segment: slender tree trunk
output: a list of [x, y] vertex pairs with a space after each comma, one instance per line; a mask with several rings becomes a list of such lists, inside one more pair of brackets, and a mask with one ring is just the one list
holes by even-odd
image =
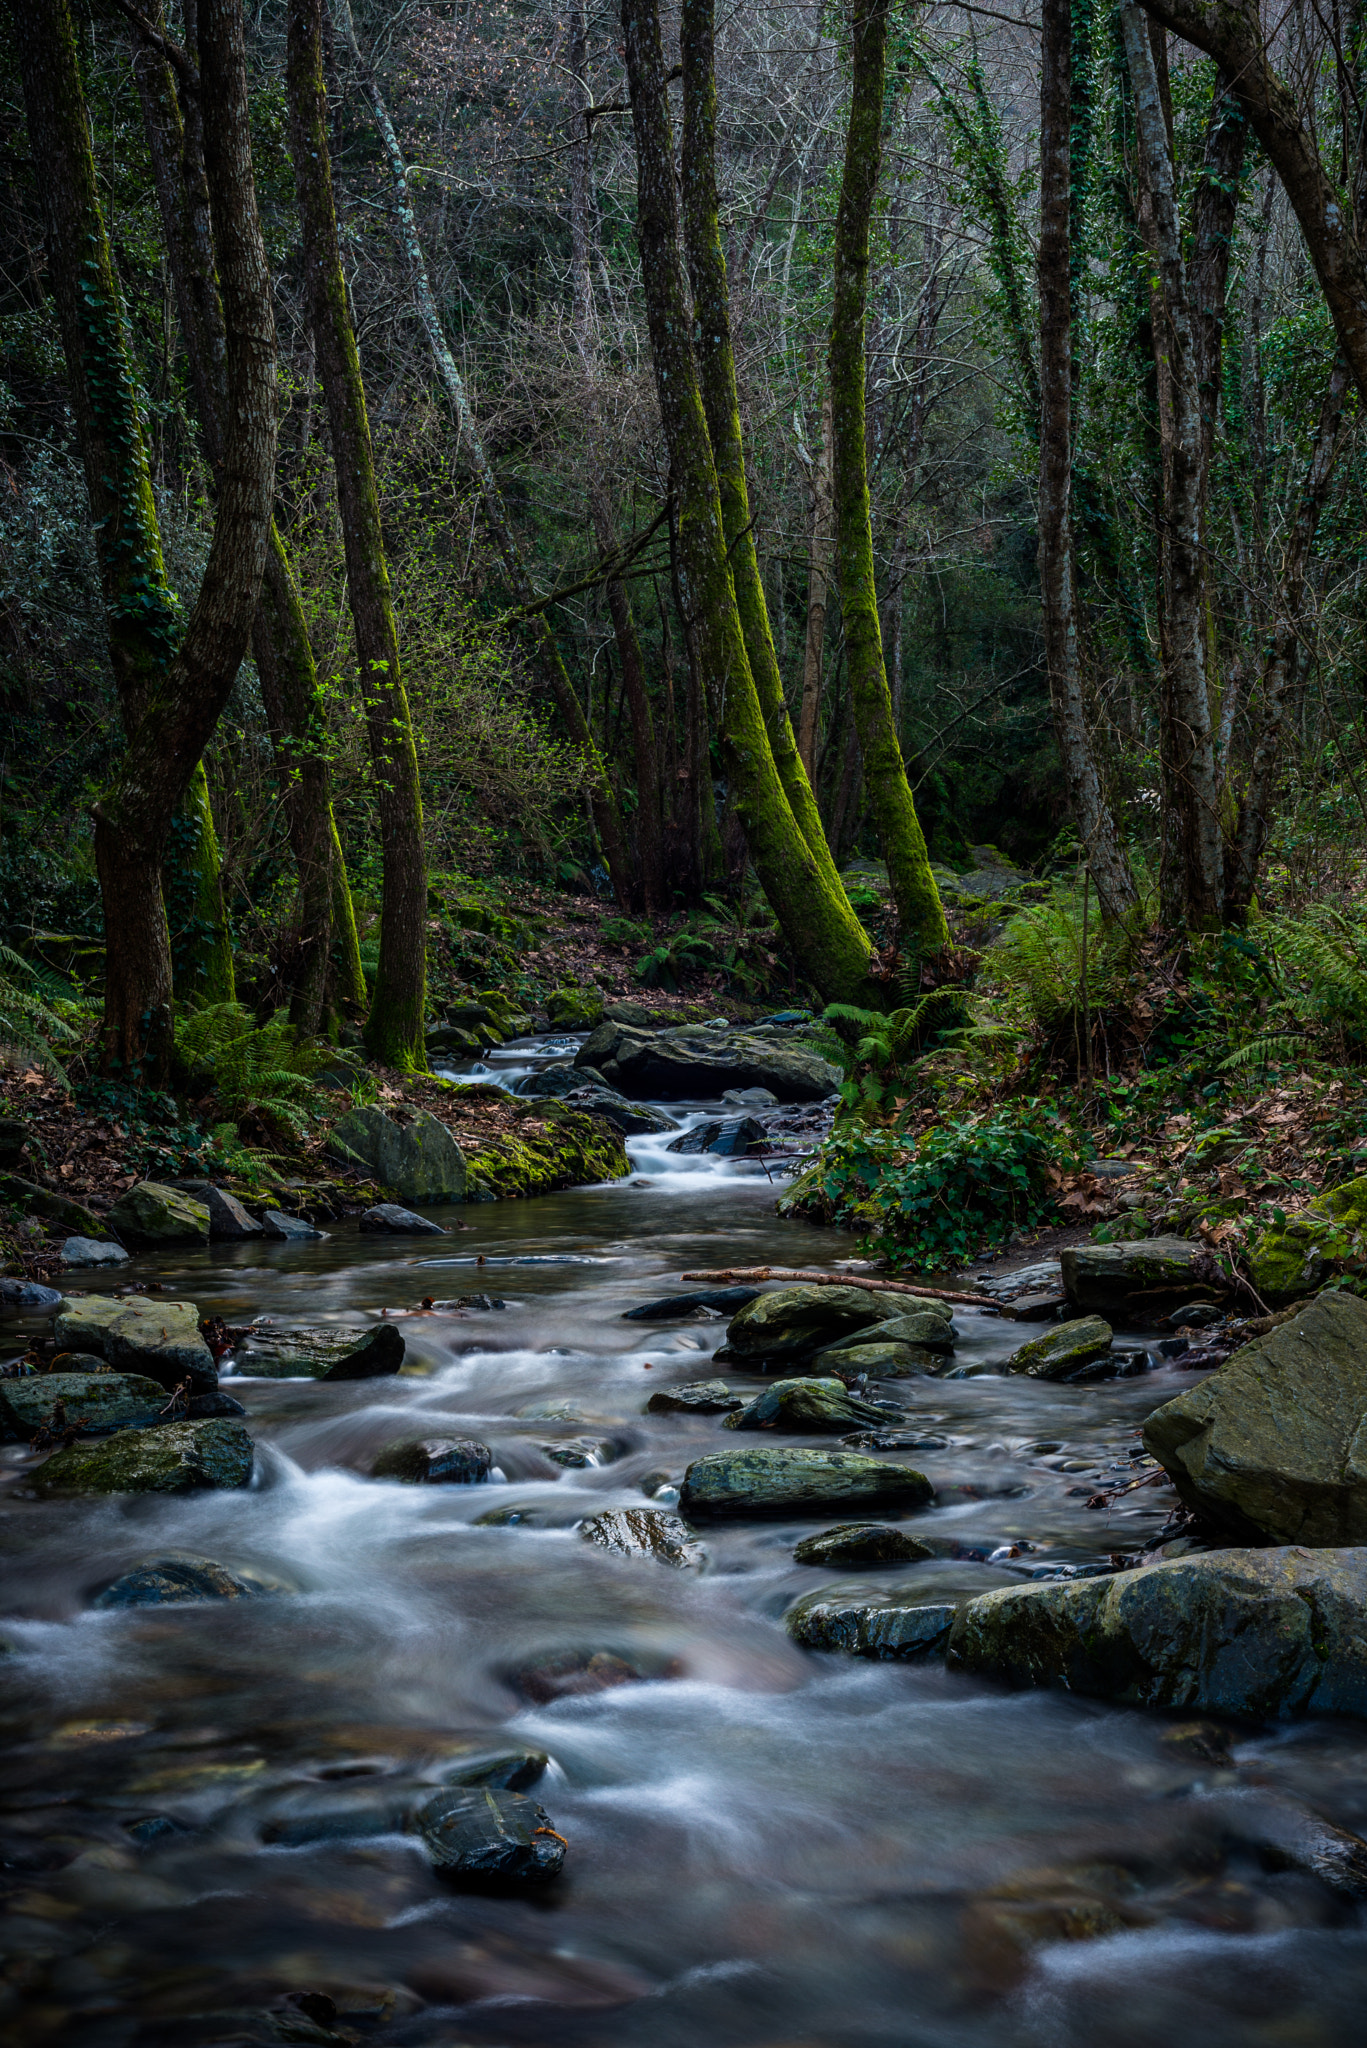
[[1164, 349], [1170, 368], [1172, 425], [1163, 528], [1163, 594], [1166, 619], [1165, 684], [1170, 711], [1163, 765], [1181, 845], [1185, 923], [1194, 931], [1218, 929], [1222, 914], [1222, 853], [1216, 772], [1205, 659], [1203, 611], [1205, 588], [1201, 542], [1201, 418], [1197, 362], [1168, 131], [1147, 17], [1134, 0], [1125, 0], [1120, 12], [1126, 55], [1134, 90], [1137, 135], [1152, 198], [1155, 252], [1163, 297], [1163, 327], [1155, 345]]
[[693, 294], [698, 378], [712, 448], [732, 580], [749, 663], [774, 762], [791, 810], [830, 888], [842, 889], [792, 728], [773, 640], [758, 562], [749, 497], [730, 322], [728, 282], [720, 232], [715, 165], [716, 99], [713, 0], [683, 0], [680, 23], [683, 88], [682, 183], [685, 250]]
[[426, 873], [417, 757], [401, 670], [363, 383], [342, 270], [333, 199], [321, 50], [322, 0], [290, 0], [286, 83], [292, 148], [303, 237], [307, 301], [332, 438], [350, 600], [382, 839], [383, 871], [379, 964], [365, 1040], [372, 1057], [388, 1066], [418, 1070], [426, 1065], [423, 1031], [425, 995]]
[[1350, 376], [1341, 352], [1332, 370], [1321, 407], [1316, 439], [1306, 471], [1279, 595], [1276, 620], [1264, 658], [1261, 723], [1240, 811], [1235, 842], [1226, 866], [1226, 916], [1233, 923], [1246, 918], [1256, 884], [1258, 868], [1267, 837], [1288, 712], [1294, 709], [1299, 683], [1309, 664], [1304, 613], [1310, 560], [1319, 521], [1333, 476]]
[[95, 807], [95, 852], [105, 910], [107, 969], [103, 1054], [111, 1071], [161, 1079], [170, 1061], [172, 972], [159, 869], [174, 815], [191, 782], [241, 664], [259, 591], [273, 487], [277, 418], [273, 305], [253, 190], [241, 0], [203, 0], [198, 24], [205, 169], [213, 203], [213, 237], [222, 290], [229, 406], [223, 477], [202, 585], [182, 636], [166, 584], [137, 401], [98, 198], [71, 20], [65, 0], [30, 0], [13, 12], [33, 153], [43, 165], [50, 261], [76, 422], [86, 468], [114, 665], [130, 741], [115, 779]]
[[[341, 849], [332, 815], [324, 707], [300, 593], [281, 536], [272, 520], [265, 571], [252, 640], [299, 886], [299, 953], [291, 991], [290, 1019], [302, 1032], [315, 1032], [322, 1020], [333, 939], [333, 858], [348, 905], [337, 931], [339, 1000], [364, 1006], [365, 990]], [[171, 65], [160, 51], [146, 43], [135, 54], [133, 68], [141, 103], [176, 307], [188, 358], [204, 450], [216, 482], [222, 474], [227, 387], [224, 324], [216, 274], [198, 95], [178, 93]], [[190, 53], [194, 54], [196, 10], [192, 0], [185, 10]], [[210, 869], [217, 898], [217, 929], [225, 927], [216, 866]], [[231, 952], [221, 945], [215, 999], [224, 999], [222, 956]]]
[[621, 0], [637, 159], [639, 244], [659, 407], [677, 499], [679, 566], [686, 617], [697, 634], [704, 671], [723, 704], [721, 737], [730, 788], [760, 881], [802, 970], [827, 1000], [876, 1000], [869, 978], [869, 944], [842, 890], [831, 890], [793, 814], [775, 765], [749, 664], [730, 571], [716, 473], [692, 347], [659, 22], [658, 0]]
[[1070, 286], [1071, 220], [1071, 64], [1072, 25], [1070, 0], [1043, 0], [1041, 88], [1041, 209], [1039, 246], [1040, 382], [1039, 559], [1044, 634], [1054, 728], [1070, 803], [1105, 917], [1120, 920], [1134, 913], [1136, 890], [1096, 760], [1082, 686], [1075, 598], [1075, 559], [1072, 519], [1072, 294]]
[[833, 433], [829, 386], [823, 404], [821, 441], [811, 476], [812, 501], [809, 546], [807, 615], [798, 735], [798, 747], [809, 782], [815, 785], [817, 748], [820, 727], [825, 628], [834, 533], [834, 509], [831, 475], [831, 460]]
[[[390, 179], [396, 226], [409, 270], [416, 306], [462, 439], [481, 489], [486, 524], [520, 605], [533, 606], [538, 598], [458, 370], [441, 325], [408, 188], [408, 169], [376, 75], [361, 53], [348, 0], [335, 0], [337, 15], [377, 129]], [[570, 739], [585, 763], [594, 822], [617, 899], [625, 906], [630, 896], [630, 868], [624, 827], [605, 764], [590, 731], [543, 609], [529, 613], [526, 628]]]
[[868, 799], [887, 864], [902, 940], [927, 957], [948, 945], [948, 929], [894, 728], [878, 618], [865, 434], [865, 328], [871, 220], [880, 167], [889, 0], [853, 0], [851, 11], [852, 98], [834, 248], [834, 288], [830, 348], [836, 546], [851, 695]]

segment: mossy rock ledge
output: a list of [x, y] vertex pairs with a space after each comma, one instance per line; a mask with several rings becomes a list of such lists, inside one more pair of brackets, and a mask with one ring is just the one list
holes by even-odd
[[242, 1424], [222, 1417], [204, 1421], [175, 1423], [148, 1429], [126, 1429], [98, 1443], [74, 1445], [55, 1453], [34, 1475], [35, 1490], [42, 1495], [140, 1493], [178, 1494], [201, 1490], [242, 1488], [250, 1481], [254, 1454], [254, 1442]]
[[599, 1117], [573, 1109], [554, 1099], [512, 1103], [516, 1126], [513, 1131], [485, 1141], [467, 1154], [467, 1200], [524, 1199], [627, 1177], [631, 1169], [620, 1133]]
[[1001, 1588], [971, 1601], [959, 1611], [946, 1649], [949, 1669], [1022, 1687], [1054, 1686], [1124, 1704], [1276, 1720], [1310, 1713], [1367, 1716], [1367, 1548], [1228, 1549], [1174, 1559], [1101, 1578]]
[[917, 1470], [849, 1452], [775, 1447], [708, 1453], [687, 1467], [679, 1502], [685, 1516], [723, 1516], [836, 1512], [864, 1508], [912, 1508], [926, 1505], [934, 1496], [930, 1482]]
[[743, 1306], [728, 1327], [723, 1361], [762, 1366], [796, 1363], [858, 1331], [867, 1330], [887, 1319], [888, 1295], [884, 1292], [850, 1286], [825, 1286], [801, 1283], [760, 1294]]
[[1304, 1211], [1261, 1233], [1249, 1250], [1249, 1273], [1255, 1289], [1270, 1305], [1281, 1306], [1315, 1292], [1333, 1278], [1353, 1284], [1367, 1282], [1367, 1178], [1361, 1178], [1321, 1193]]

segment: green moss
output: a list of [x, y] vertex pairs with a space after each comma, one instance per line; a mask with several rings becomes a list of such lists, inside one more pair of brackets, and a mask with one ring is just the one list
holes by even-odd
[[622, 1178], [631, 1170], [620, 1134], [599, 1118], [569, 1109], [552, 1099], [516, 1105], [515, 1115], [526, 1122], [544, 1124], [547, 1128], [500, 1136], [467, 1153], [467, 1200], [521, 1199]]
[[1250, 1277], [1259, 1294], [1272, 1305], [1315, 1292], [1329, 1280], [1359, 1281], [1367, 1278], [1367, 1181], [1366, 1177], [1325, 1191], [1304, 1212], [1268, 1229], [1252, 1246], [1249, 1256]]
[[59, 1451], [41, 1467], [34, 1482], [39, 1493], [182, 1493], [195, 1490], [245, 1487], [251, 1476], [254, 1444], [243, 1425], [224, 1417], [200, 1422], [183, 1422], [150, 1429], [124, 1429], [100, 1444], [75, 1446]]

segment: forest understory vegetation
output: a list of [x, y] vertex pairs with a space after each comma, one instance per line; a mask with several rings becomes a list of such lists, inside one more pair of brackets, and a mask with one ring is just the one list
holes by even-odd
[[[852, 1228], [871, 1257], [937, 1270], [1054, 1228], [1198, 1235], [1229, 1262], [1367, 1165], [1367, 748], [1362, 716], [1361, 404], [1367, 381], [1361, 24], [1156, 3], [961, 24], [888, 0], [714, 18], [710, 4], [431, 5], [33, 0], [1, 60], [6, 192], [0, 243], [0, 1093], [26, 1134], [3, 1186], [5, 1253], [44, 1273], [77, 1205], [96, 1218], [138, 1177], [204, 1175], [306, 1206], [331, 1121], [363, 1102], [429, 1105], [494, 1141], [514, 1114], [497, 1092], [433, 1079], [430, 1034], [467, 1059], [523, 1022], [572, 1032], [614, 1009], [653, 1025], [800, 1012], [841, 1077], [832, 1131], [785, 1204]], [[1255, 83], [1238, 66], [1251, 38], [1269, 57]]]

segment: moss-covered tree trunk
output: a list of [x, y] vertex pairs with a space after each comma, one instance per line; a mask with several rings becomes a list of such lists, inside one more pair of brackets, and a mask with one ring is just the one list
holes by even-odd
[[829, 363], [833, 426], [833, 485], [837, 560], [852, 706], [858, 735], [867, 797], [889, 872], [902, 941], [923, 956], [938, 954], [948, 943], [948, 929], [898, 742], [885, 668], [876, 594], [865, 429], [865, 331], [871, 223], [880, 167], [889, 0], [851, 0], [852, 98], [834, 247], [834, 281]]
[[[252, 641], [299, 887], [298, 949], [291, 977], [291, 1020], [304, 1032], [316, 1031], [323, 1017], [332, 959], [337, 960], [338, 1000], [362, 1008], [366, 997], [344, 864], [332, 814], [323, 703], [301, 598], [283, 539], [273, 521]], [[178, 90], [171, 63], [161, 49], [148, 42], [135, 53], [134, 65], [177, 314], [186, 350], [204, 452], [216, 481], [223, 469], [226, 368], [223, 317], [215, 267], [198, 93]], [[232, 952], [221, 944], [212, 955], [218, 966], [212, 1000], [223, 999], [222, 963]], [[345, 906], [333, 932], [334, 860], [340, 864], [340, 893]], [[197, 919], [201, 928], [213, 918], [206, 863], [204, 899]], [[194, 13], [187, 9], [188, 57], [195, 55]], [[168, 885], [174, 963], [177, 954], [173, 890]], [[223, 928], [221, 885], [215, 882], [219, 929]]]
[[426, 875], [417, 756], [401, 669], [363, 382], [342, 269], [333, 197], [321, 51], [321, 0], [290, 0], [286, 79], [291, 143], [302, 231], [308, 309], [331, 432], [351, 608], [382, 843], [383, 872], [379, 964], [365, 1037], [372, 1058], [403, 1070], [424, 1067]]
[[750, 505], [730, 320], [727, 271], [721, 237], [715, 163], [716, 99], [713, 0], [683, 0], [679, 25], [683, 88], [682, 179], [684, 244], [693, 295], [698, 376], [711, 443], [733, 584], [754, 685], [778, 774], [794, 816], [830, 888], [842, 890], [789, 714], [759, 570]]
[[273, 309], [255, 203], [240, 0], [203, 0], [199, 31], [205, 167], [213, 202], [213, 234], [224, 291], [224, 350], [230, 399], [225, 475], [200, 591], [183, 632], [165, 577], [137, 394], [98, 196], [71, 18], [66, 0], [30, 0], [12, 10], [33, 156], [42, 165], [50, 275], [67, 364], [69, 392], [87, 477], [115, 676], [129, 738], [116, 778], [95, 806], [96, 858], [104, 908], [107, 965], [103, 1052], [106, 1068], [133, 1078], [163, 1078], [170, 1058], [172, 969], [160, 871], [175, 813], [190, 786], [242, 660], [260, 580], [274, 473], [276, 403]]
[[723, 702], [721, 736], [728, 779], [757, 874], [801, 969], [827, 1000], [876, 1001], [869, 975], [869, 943], [841, 888], [833, 889], [797, 824], [775, 764], [750, 667], [730, 569], [717, 477], [698, 378], [682, 257], [672, 138], [657, 0], [622, 0], [622, 18], [637, 158], [637, 226], [657, 394], [676, 498], [679, 575], [685, 615], [696, 633], [704, 674]]

